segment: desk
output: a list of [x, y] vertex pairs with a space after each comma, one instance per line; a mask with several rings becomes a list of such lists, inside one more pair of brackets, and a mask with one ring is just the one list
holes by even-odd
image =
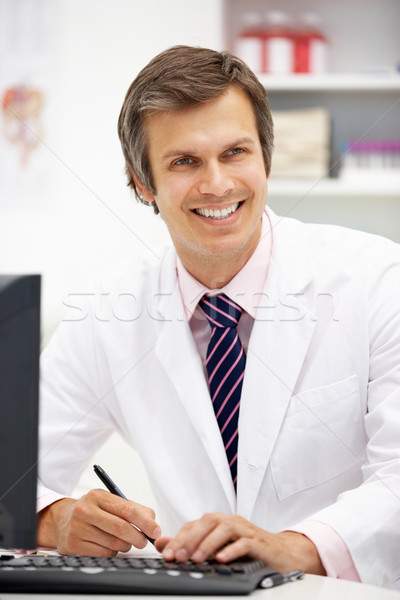
[[[400, 600], [400, 592], [385, 589], [348, 581], [310, 575], [306, 575], [302, 580], [290, 583], [267, 590], [257, 590], [249, 596], [207, 596], [207, 600], [230, 600], [242, 598], [248, 598], [252, 600], [336, 600], [340, 599], [345, 600]], [[45, 600], [87, 600], [91, 598], [99, 598], [103, 600], [122, 600], [126, 599], [143, 600], [156, 599], [167, 600], [168, 596], [124, 595], [92, 595], [48, 594]], [[12, 594], [0, 592], [0, 600], [43, 600], [43, 594]], [[170, 596], [178, 600], [199, 599], [199, 596]]]

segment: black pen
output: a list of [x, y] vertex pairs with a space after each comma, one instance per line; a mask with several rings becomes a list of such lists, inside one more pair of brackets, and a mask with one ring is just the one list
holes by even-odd
[[[118, 487], [112, 480], [106, 472], [98, 464], [93, 466], [94, 471], [110, 492], [128, 501], [128, 499]], [[154, 545], [155, 539], [151, 538], [148, 536], [136, 526], [131, 524], [146, 537], [146, 539]]]
[[291, 572], [283, 574], [280, 573], [276, 573], [266, 577], [260, 582], [260, 588], [269, 588], [273, 587], [292, 581], [294, 581], [303, 577], [304, 573], [300, 570], [296, 570]]

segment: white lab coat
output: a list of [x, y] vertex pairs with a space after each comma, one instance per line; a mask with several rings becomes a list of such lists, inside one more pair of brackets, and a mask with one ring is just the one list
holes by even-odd
[[171, 247], [159, 252], [159, 259], [149, 254], [137, 258], [87, 293], [69, 297], [71, 310], [43, 354], [40, 455], [40, 476], [45, 487], [69, 495], [95, 450], [115, 428], [140, 452], [159, 505], [158, 519], [166, 535], [176, 532], [183, 523], [209, 512], [238, 513], [269, 531], [279, 531], [311, 517], [332, 526], [346, 543], [362, 581], [379, 585], [391, 585], [400, 575], [400, 247], [380, 237], [331, 226], [308, 225], [289, 219], [281, 219], [270, 211], [274, 240], [268, 277], [249, 343], [239, 419], [238, 484], [236, 499], [217, 423], [214, 417], [203, 367], [186, 319], [177, 283], [175, 250]]

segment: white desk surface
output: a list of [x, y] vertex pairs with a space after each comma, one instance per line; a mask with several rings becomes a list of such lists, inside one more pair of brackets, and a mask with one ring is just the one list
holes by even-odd
[[[255, 591], [249, 596], [242, 596], [242, 598], [248, 598], [252, 600], [367, 600], [400, 600], [400, 592], [343, 580], [339, 580], [307, 574], [302, 580], [285, 584], [272, 589]], [[168, 596], [128, 595], [102, 595], [46, 594], [46, 600], [66, 600], [70, 599], [77, 600], [88, 600], [88, 598], [101, 598], [101, 600], [121, 600], [131, 598], [137, 600], [149, 600], [149, 598], [157, 598], [167, 600]], [[43, 600], [44, 594], [20, 594], [2, 593], [0, 589], [0, 600], [25, 600], [30, 599]], [[240, 596], [207, 596], [207, 600], [231, 600], [240, 598]], [[199, 596], [169, 596], [178, 600], [185, 600], [199, 598]]]

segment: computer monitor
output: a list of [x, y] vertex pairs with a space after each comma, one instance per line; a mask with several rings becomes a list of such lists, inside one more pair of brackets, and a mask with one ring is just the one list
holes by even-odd
[[38, 432], [38, 404], [40, 333], [40, 287], [41, 279], [39, 275], [26, 275], [10, 276], [0, 276], [0, 548], [9, 549], [30, 549], [36, 547], [36, 497], [37, 475]]

